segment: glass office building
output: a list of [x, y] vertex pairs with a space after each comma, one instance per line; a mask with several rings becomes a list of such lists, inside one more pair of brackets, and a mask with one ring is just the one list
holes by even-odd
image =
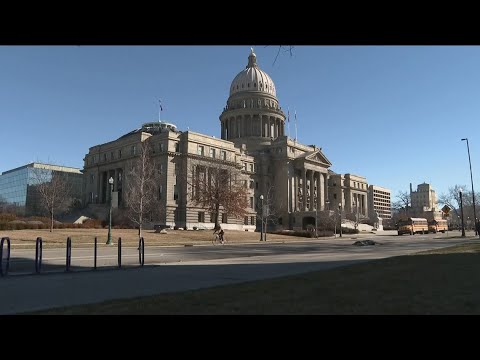
[[70, 194], [72, 201], [82, 198], [82, 184], [83, 174], [80, 169], [55, 165], [36, 163], [32, 163], [27, 165], [4, 172], [0, 176], [0, 211], [11, 212], [27, 216], [38, 216], [45, 215], [44, 210], [41, 205], [40, 197], [35, 187], [40, 183], [51, 181], [53, 177], [60, 176], [68, 183], [71, 189]]

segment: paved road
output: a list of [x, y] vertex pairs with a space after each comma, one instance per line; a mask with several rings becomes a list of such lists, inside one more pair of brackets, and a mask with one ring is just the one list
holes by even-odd
[[[33, 267], [34, 250], [18, 250], [12, 253], [11, 274], [0, 279], [0, 314], [6, 314], [79, 304], [98, 302], [111, 299], [144, 296], [275, 277], [331, 268], [368, 260], [407, 254], [423, 250], [443, 247], [474, 240], [457, 238], [453, 239], [445, 235], [429, 235], [412, 236], [383, 236], [377, 235], [357, 237], [363, 239], [370, 238], [383, 245], [359, 247], [352, 245], [356, 239], [331, 239], [289, 243], [249, 243], [220, 246], [166, 247], [146, 247], [145, 268], [138, 268], [138, 253], [136, 248], [123, 248], [122, 264], [128, 265], [126, 269], [118, 270], [76, 271], [69, 273], [64, 273], [65, 249], [45, 249], [43, 255], [43, 270], [47, 273], [17, 276], [23, 273], [32, 273]], [[90, 270], [93, 263], [92, 249], [72, 249], [72, 265], [77, 270]], [[115, 269], [117, 258], [117, 247], [102, 249], [97, 263], [99, 267]]]

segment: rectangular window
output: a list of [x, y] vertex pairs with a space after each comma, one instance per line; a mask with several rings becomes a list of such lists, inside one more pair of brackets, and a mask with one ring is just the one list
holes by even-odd
[[247, 163], [244, 163], [244, 170], [247, 171]]
[[163, 164], [159, 164], [159, 174], [162, 174], [163, 172]]
[[256, 189], [258, 189], [258, 182], [256, 182]]
[[198, 222], [205, 222], [205, 212], [198, 212]]
[[90, 183], [93, 184], [95, 176], [93, 175], [95, 174], [91, 174], [90, 179]]
[[222, 223], [227, 223], [227, 219], [228, 219], [227, 213], [222, 213]]
[[162, 199], [163, 187], [163, 185], [159, 185], [159, 189], [158, 198], [160, 200]]
[[252, 197], [250, 197], [250, 206], [253, 210], [254, 208], [254, 198]]
[[110, 155], [112, 156], [110, 156], [112, 161], [113, 159], [114, 161], [114, 152], [112, 151]]
[[252, 164], [250, 164], [250, 172], [254, 172], [254, 165]]
[[333, 198], [336, 199], [337, 199], [337, 194], [333, 194]]
[[132, 146], [131, 147], [131, 154], [132, 156], [136, 155], [136, 146], [134, 145]]
[[122, 151], [120, 148], [118, 151], [118, 157], [119, 159], [122, 158]]
[[159, 151], [162, 152], [164, 151], [164, 147], [163, 143], [160, 143], [159, 146]]
[[175, 152], [180, 152], [180, 146], [178, 145], [180, 145], [177, 141], [175, 144]]
[[254, 180], [250, 180], [250, 189], [253, 189], [254, 187]]
[[248, 225], [249, 220], [248, 216], [245, 216], [244, 221], [244, 225]]
[[104, 162], [108, 161], [107, 160], [107, 155], [108, 154], [104, 153]]
[[251, 225], [255, 225], [256, 216], [255, 218], [255, 216], [251, 216], [250, 219], [250, 223]]
[[214, 213], [210, 213], [210, 223], [214, 223], [215, 222], [214, 217]]
[[174, 188], [174, 200], [177, 200], [178, 198], [177, 186], [175, 183]]
[[221, 151], [221, 158], [222, 160], [226, 160], [226, 151]]
[[198, 145], [197, 152], [197, 154], [203, 156], [204, 154], [204, 146]]
[[210, 156], [211, 158], [215, 158], [216, 156], [216, 149], [212, 148], [210, 148]]

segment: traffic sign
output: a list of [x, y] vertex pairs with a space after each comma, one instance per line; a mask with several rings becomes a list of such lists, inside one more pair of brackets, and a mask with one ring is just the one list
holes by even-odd
[[446, 205], [442, 208], [442, 212], [443, 211], [445, 215], [448, 215], [451, 209], [448, 205]]

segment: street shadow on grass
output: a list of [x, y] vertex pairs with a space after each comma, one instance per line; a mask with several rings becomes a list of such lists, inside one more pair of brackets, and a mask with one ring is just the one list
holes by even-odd
[[[94, 304], [54, 309], [42, 313], [47, 314], [248, 314], [471, 314], [480, 314], [480, 254], [453, 254], [410, 256], [402, 256], [372, 261], [345, 261], [297, 263], [214, 265], [172, 265], [125, 271], [122, 275], [124, 287], [133, 291], [117, 292], [117, 298], [131, 298], [120, 300], [111, 300]], [[110, 272], [113, 277], [121, 276], [119, 272]], [[161, 295], [148, 296], [148, 292], [156, 293]], [[115, 282], [115, 278], [109, 277], [109, 281]]]

